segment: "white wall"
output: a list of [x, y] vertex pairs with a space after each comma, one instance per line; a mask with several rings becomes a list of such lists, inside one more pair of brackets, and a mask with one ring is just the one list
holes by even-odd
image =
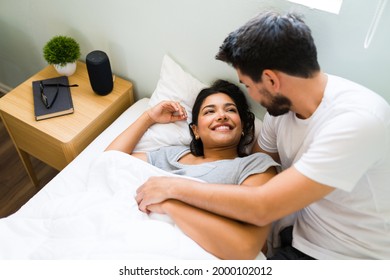
[[301, 12], [312, 29], [318, 47], [320, 64], [326, 72], [346, 77], [373, 89], [390, 101], [390, 87], [388, 83], [390, 71], [390, 57], [389, 53], [390, 37], [385, 27], [390, 25], [390, 3], [386, 7], [374, 38], [368, 50], [363, 48], [365, 36], [379, 0], [344, 0], [339, 16], [310, 9], [281, 0], [111, 0], [106, 2], [89, 0], [0, 0], [0, 83], [13, 88], [46, 65], [42, 55], [42, 47], [53, 35], [66, 35], [74, 37], [80, 43], [83, 61], [90, 51], [99, 49], [105, 51], [109, 56], [114, 73], [132, 81], [135, 86], [136, 99], [151, 95], [157, 83], [161, 61], [165, 52], [170, 55], [185, 69], [206, 84], [219, 77], [237, 81], [234, 71], [227, 65], [214, 59], [215, 54], [226, 35], [265, 8], [272, 7], [282, 11], [293, 10]]

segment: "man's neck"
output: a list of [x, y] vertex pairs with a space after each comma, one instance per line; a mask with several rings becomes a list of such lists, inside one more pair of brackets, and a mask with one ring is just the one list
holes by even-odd
[[289, 83], [288, 85], [290, 89], [288, 96], [292, 102], [293, 106], [292, 106], [291, 110], [296, 113], [297, 117], [302, 119], [306, 119], [310, 117], [315, 112], [322, 101], [324, 94], [328, 78], [326, 74], [322, 72], [318, 72], [314, 77], [310, 78], [305, 78], [289, 77]]

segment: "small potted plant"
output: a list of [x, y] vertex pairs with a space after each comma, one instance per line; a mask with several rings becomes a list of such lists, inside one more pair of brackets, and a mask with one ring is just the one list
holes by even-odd
[[80, 47], [76, 40], [70, 37], [66, 36], [55, 36], [47, 42], [43, 48], [43, 54], [44, 58], [48, 63], [53, 65], [59, 74], [69, 76], [73, 74], [76, 69], [76, 62], [79, 58], [81, 54], [80, 51]]

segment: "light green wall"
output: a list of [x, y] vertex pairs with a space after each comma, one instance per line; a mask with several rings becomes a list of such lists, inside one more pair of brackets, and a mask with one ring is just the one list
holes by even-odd
[[0, 83], [13, 88], [47, 64], [42, 58], [42, 46], [53, 36], [58, 34], [71, 36], [77, 39], [81, 46], [83, 60], [90, 51], [98, 49], [105, 51], [109, 56], [115, 74], [133, 81], [137, 99], [151, 95], [157, 83], [162, 58], [165, 53], [169, 54], [187, 70], [204, 83], [209, 83], [217, 77], [226, 78], [237, 81], [234, 71], [223, 63], [215, 60], [214, 56], [226, 35], [265, 8], [272, 7], [282, 11], [297, 11], [303, 14], [307, 22], [311, 27], [318, 47], [320, 63], [324, 71], [351, 79], [376, 91], [390, 101], [389, 79], [390, 75], [390, 34], [385, 28], [390, 25], [390, 4], [386, 6], [375, 35], [369, 48], [364, 50], [363, 45], [365, 37], [379, 0], [345, 0], [339, 15], [306, 8], [283, 0], [129, 0], [94, 1], [90, 0], [0, 0]]

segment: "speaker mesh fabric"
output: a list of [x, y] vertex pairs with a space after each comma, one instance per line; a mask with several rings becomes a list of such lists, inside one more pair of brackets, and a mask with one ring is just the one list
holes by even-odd
[[106, 53], [100, 50], [96, 50], [89, 53], [86, 58], [86, 62], [88, 74], [91, 86], [95, 93], [102, 95], [106, 95], [112, 91], [113, 87], [113, 78], [110, 64], [109, 59]]

